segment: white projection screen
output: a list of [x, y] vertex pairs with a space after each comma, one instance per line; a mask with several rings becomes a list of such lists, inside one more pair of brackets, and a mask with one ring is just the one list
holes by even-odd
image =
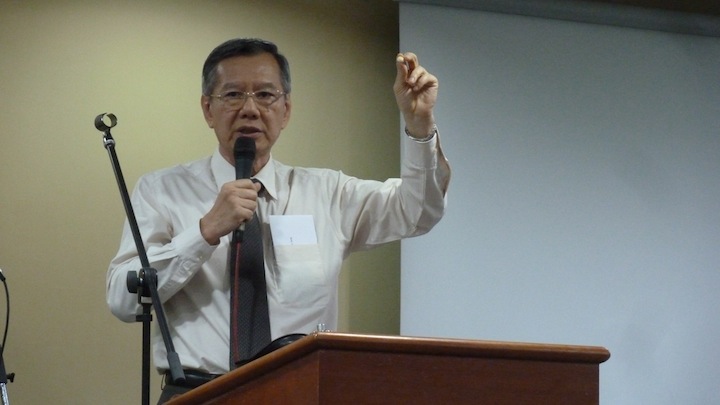
[[440, 79], [440, 96], [435, 112], [444, 149], [453, 169], [446, 216], [429, 234], [402, 242], [401, 331], [403, 335], [606, 346], [612, 357], [600, 366], [600, 404], [720, 404], [720, 38], [420, 4], [400, 3], [400, 47], [418, 53], [421, 63]]

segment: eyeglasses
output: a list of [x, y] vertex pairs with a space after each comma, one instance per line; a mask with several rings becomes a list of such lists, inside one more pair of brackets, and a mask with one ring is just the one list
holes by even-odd
[[219, 99], [227, 109], [239, 109], [243, 107], [248, 98], [252, 98], [256, 105], [267, 108], [277, 101], [281, 97], [286, 95], [288, 93], [275, 89], [268, 89], [252, 92], [234, 91], [229, 91], [222, 94], [214, 95], [209, 95], [208, 97]]

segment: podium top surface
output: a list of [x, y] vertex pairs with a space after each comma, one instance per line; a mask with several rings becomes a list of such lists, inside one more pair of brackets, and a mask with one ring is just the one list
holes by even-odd
[[306, 337], [264, 356], [229, 373], [187, 394], [172, 400], [169, 404], [175, 405], [197, 403], [197, 399], [209, 397], [215, 392], [222, 392], [260, 377], [270, 372], [316, 352], [332, 351], [419, 355], [428, 356], [515, 360], [536, 362], [599, 365], [610, 357], [609, 351], [603, 347], [553, 344], [494, 341], [374, 335], [326, 332], [314, 332]]
[[320, 349], [333, 349], [399, 353], [430, 354], [452, 356], [495, 358], [515, 358], [527, 360], [535, 360], [582, 363], [602, 363], [610, 357], [609, 351], [603, 347], [591, 346], [533, 343], [443, 338], [373, 335], [326, 332], [316, 332], [296, 342], [296, 350], [306, 349], [310, 351]]

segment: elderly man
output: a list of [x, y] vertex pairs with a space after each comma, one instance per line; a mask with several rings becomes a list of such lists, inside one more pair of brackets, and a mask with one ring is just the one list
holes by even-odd
[[[206, 121], [217, 137], [218, 149], [207, 158], [141, 176], [131, 198], [151, 264], [158, 272], [158, 287], [174, 344], [185, 372], [192, 376], [184, 387], [166, 384], [160, 403], [230, 370], [239, 362], [230, 360], [233, 335], [231, 328], [233, 269], [227, 262], [234, 257], [234, 232], [256, 217], [259, 227], [261, 277], [265, 279], [260, 293], [268, 324], [267, 341], [292, 333], [310, 333], [320, 322], [334, 330], [338, 317], [337, 284], [342, 262], [350, 253], [427, 232], [442, 218], [451, 171], [440, 147], [433, 112], [438, 90], [438, 80], [421, 66], [413, 53], [397, 54], [394, 93], [406, 125], [401, 177], [381, 181], [357, 179], [335, 170], [292, 167], [273, 159], [271, 149], [290, 120], [292, 108], [290, 70], [286, 59], [271, 42], [255, 39], [232, 39], [212, 50], [203, 67], [201, 106]], [[107, 274], [107, 301], [112, 313], [125, 322], [132, 322], [140, 309], [136, 297], [126, 291], [126, 273], [141, 268], [131, 231], [126, 223], [118, 253], [111, 263]], [[234, 147], [238, 138], [251, 139], [255, 149], [250, 178], [236, 179]], [[154, 341], [154, 361], [161, 373], [168, 368], [162, 339], [156, 334]], [[283, 234], [305, 239], [301, 244], [281, 240]]]

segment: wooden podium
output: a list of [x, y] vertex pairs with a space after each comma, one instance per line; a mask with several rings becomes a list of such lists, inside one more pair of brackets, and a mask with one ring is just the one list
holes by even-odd
[[511, 404], [599, 404], [599, 364], [608, 359], [611, 353], [600, 347], [386, 336], [318, 332], [312, 334], [172, 400], [170, 405], [225, 404]]

